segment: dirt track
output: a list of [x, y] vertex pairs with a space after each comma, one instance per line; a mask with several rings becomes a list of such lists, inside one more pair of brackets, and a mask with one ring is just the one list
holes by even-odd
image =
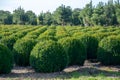
[[0, 80], [13, 79], [17, 80], [21, 80], [26, 78], [34, 80], [32, 79], [49, 79], [53, 78], [51, 79], [55, 78], [53, 79], [58, 78], [69, 78], [71, 77], [71, 73], [75, 72], [76, 71], [81, 73], [85, 73], [86, 71], [87, 75], [91, 75], [93, 76], [102, 72], [103, 74], [104, 72], [106, 76], [113, 77], [120, 77], [120, 75], [118, 76], [114, 75], [114, 72], [120, 72], [120, 66], [103, 66], [98, 63], [91, 63], [87, 61], [86, 61], [84, 65], [85, 66], [71, 66], [65, 69], [61, 72], [49, 73], [37, 73], [30, 67], [17, 67], [17, 66], [13, 68], [12, 72], [8, 74], [0, 74]]

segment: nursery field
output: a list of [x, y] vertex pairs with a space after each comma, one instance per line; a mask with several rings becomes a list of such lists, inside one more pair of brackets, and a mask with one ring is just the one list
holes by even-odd
[[[89, 80], [119, 80], [120, 78], [120, 27], [103, 27], [95, 26], [97, 27], [92, 27], [64, 26], [36, 26], [4, 25], [0, 25], [0, 78], [2, 79], [6, 79], [10, 80], [15, 79], [23, 79], [30, 80], [35, 78], [30, 76], [34, 75], [32, 76], [38, 76], [36, 78], [41, 79], [45, 79], [43, 78], [50, 79], [62, 79]], [[26, 72], [25, 74], [24, 71], [21, 74], [14, 72], [18, 70], [19, 71], [25, 70]], [[90, 63], [87, 67], [85, 62], [86, 60], [90, 61]], [[76, 69], [74, 70], [69, 70], [72, 65], [72, 69]], [[75, 64], [78, 67], [74, 67]], [[64, 70], [68, 70], [68, 72], [66, 71]]]

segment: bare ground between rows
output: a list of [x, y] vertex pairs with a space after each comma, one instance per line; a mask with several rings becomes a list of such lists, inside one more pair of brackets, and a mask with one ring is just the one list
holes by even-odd
[[[30, 79], [47, 79], [60, 78], [64, 79], [65, 77], [66, 79], [69, 78], [67, 79], [71, 78], [73, 73], [76, 72], [82, 74], [77, 77], [84, 76], [96, 76], [102, 73], [103, 74], [108, 77], [120, 77], [120, 65], [118, 66], [104, 66], [99, 63], [100, 62], [92, 63], [90, 61], [86, 60], [84, 64], [84, 66], [78, 66], [76, 65], [65, 68], [64, 70], [60, 72], [48, 73], [36, 73], [32, 68], [28, 66], [29, 67], [23, 67], [15, 66], [11, 72], [12, 73], [6, 74], [0, 74], [0, 80], [12, 79], [16, 79], [19, 80], [27, 78]], [[118, 73], [117, 75], [115, 74]]]

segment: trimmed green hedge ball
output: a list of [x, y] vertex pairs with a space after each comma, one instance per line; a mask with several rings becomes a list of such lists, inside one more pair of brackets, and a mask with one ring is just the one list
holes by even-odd
[[54, 72], [63, 70], [67, 65], [68, 63], [68, 57], [64, 50], [62, 46], [54, 41], [49, 40], [47, 41], [43, 41], [38, 43], [33, 49], [30, 56], [30, 65], [36, 70], [34, 71], [41, 72], [46, 72], [44, 73], [49, 72]]

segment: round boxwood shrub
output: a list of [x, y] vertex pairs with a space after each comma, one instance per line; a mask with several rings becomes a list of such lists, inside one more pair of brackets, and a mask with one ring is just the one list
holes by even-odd
[[35, 40], [28, 38], [24, 38], [17, 40], [16, 43], [15, 42], [13, 49], [14, 47], [13, 51], [15, 59], [16, 65], [23, 66], [28, 66], [29, 64], [29, 59], [30, 53], [34, 46], [36, 42]]
[[50, 40], [46, 41], [43, 41], [38, 43], [33, 49], [30, 56], [30, 65], [36, 70], [34, 71], [41, 72], [46, 72], [44, 73], [49, 72], [54, 72], [63, 70], [67, 65], [68, 63], [68, 57], [64, 50], [62, 46], [54, 41]]
[[10, 35], [12, 36], [4, 37], [2, 38], [0, 42], [2, 44], [6, 46], [11, 50], [13, 49], [13, 46], [17, 39], [17, 37]]
[[101, 41], [99, 44], [98, 53], [97, 52], [97, 57], [100, 62], [105, 65], [120, 65], [120, 38], [114, 36], [110, 36], [106, 38], [105, 38], [102, 40]]
[[13, 66], [13, 55], [8, 48], [1, 44], [0, 45], [0, 74], [3, 73], [10, 73]]
[[80, 40], [84, 45], [86, 49], [87, 55], [87, 59], [96, 59], [97, 57], [97, 52], [98, 44], [98, 40], [94, 37], [87, 34], [83, 34], [85, 35], [82, 35], [78, 37]]
[[68, 54], [69, 58], [69, 65], [83, 65], [84, 62], [86, 58], [86, 54], [85, 47], [79, 40], [71, 37], [65, 37], [67, 38], [63, 38], [58, 41], [63, 47], [67, 54]]

